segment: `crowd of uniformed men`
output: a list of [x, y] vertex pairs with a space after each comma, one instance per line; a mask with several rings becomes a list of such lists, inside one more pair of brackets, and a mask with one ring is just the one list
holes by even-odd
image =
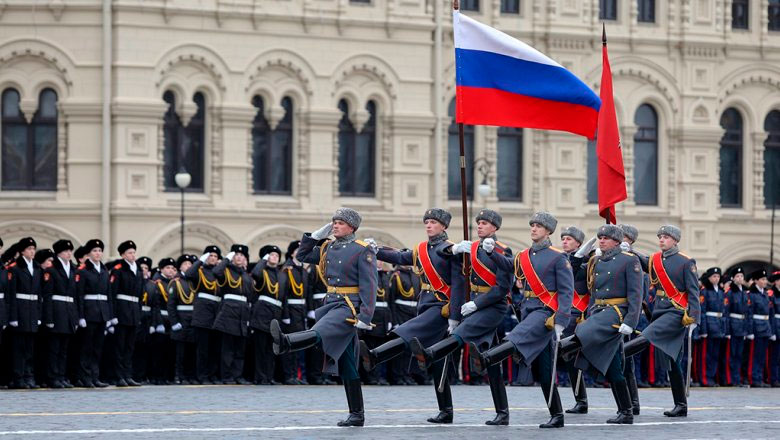
[[434, 384], [440, 412], [430, 423], [453, 422], [451, 382], [489, 383], [497, 416], [487, 424], [507, 424], [509, 420], [505, 383], [541, 386], [552, 419], [541, 427], [564, 426], [556, 383], [570, 383], [577, 403], [568, 413], [588, 413], [587, 386], [611, 386], [619, 411], [611, 423], [630, 423], [639, 412], [638, 388], [671, 385], [675, 407], [667, 416], [686, 416], [688, 378], [697, 386], [780, 386], [780, 272], [708, 269], [700, 277], [694, 260], [677, 250], [682, 231], [671, 224], [658, 229], [659, 251], [649, 257], [632, 248], [639, 231], [631, 225], [604, 225], [590, 241], [575, 225], [561, 229], [559, 249], [551, 244], [558, 222], [550, 213], [538, 212], [529, 221], [533, 246], [515, 254], [495, 236], [503, 221], [499, 213], [485, 208], [475, 217], [478, 241], [451, 242], [447, 236], [451, 213], [432, 207], [423, 216], [425, 239], [412, 249], [390, 249], [370, 239], [354, 239], [362, 218], [353, 210], [341, 207], [324, 227], [289, 244], [285, 252], [273, 245], [262, 246], [254, 264], [247, 246], [235, 243], [224, 256], [219, 246], [207, 246], [202, 253], [158, 260], [139, 256], [133, 240], [118, 245], [119, 260], [104, 261], [104, 242], [95, 238], [76, 248], [70, 240], [57, 240], [50, 249], [39, 249], [33, 237], [24, 238], [8, 247], [0, 258], [0, 355], [0, 384], [12, 389], [129, 386], [148, 384], [344, 384], [351, 415], [343, 425], [363, 426], [361, 384]]

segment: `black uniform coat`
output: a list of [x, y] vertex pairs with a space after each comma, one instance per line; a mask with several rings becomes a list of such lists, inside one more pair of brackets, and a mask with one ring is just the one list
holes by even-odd
[[[118, 320], [118, 325], [129, 326], [137, 326], [141, 324], [141, 301], [143, 297], [144, 283], [142, 269], [137, 265], [136, 273], [133, 273], [129, 265], [125, 260], [120, 260], [112, 269], [110, 274], [111, 292], [115, 316]], [[118, 298], [118, 294], [124, 297], [136, 298], [136, 302]]]
[[[23, 257], [19, 257], [13, 265], [7, 269], [8, 291], [9, 321], [18, 321], [17, 331], [26, 333], [37, 332], [42, 310], [43, 296], [43, 273], [38, 262], [32, 261], [33, 273], [31, 274]], [[34, 300], [23, 299], [17, 298], [16, 294], [23, 295], [34, 295]]]
[[[109, 272], [102, 263], [98, 263], [101, 268], [99, 274], [92, 262], [89, 260], [80, 266], [77, 272], [76, 282], [78, 295], [80, 299], [79, 306], [83, 308], [80, 314], [87, 322], [98, 323], [105, 323], [114, 318], [112, 303], [109, 299]], [[89, 295], [103, 295], [108, 299], [104, 300], [85, 299]]]
[[417, 316], [417, 308], [419, 296], [421, 290], [420, 286], [421, 282], [420, 277], [415, 274], [412, 270], [405, 266], [401, 266], [391, 275], [390, 286], [390, 295], [392, 314], [393, 312], [394, 325], [400, 325]]
[[168, 302], [170, 298], [168, 286], [172, 280], [163, 276], [160, 272], [153, 277], [153, 285], [151, 289], [149, 300], [151, 304], [151, 322], [154, 327], [161, 325], [165, 326], [165, 333], [169, 334], [171, 325], [170, 316], [168, 310]]
[[212, 329], [218, 312], [221, 301], [220, 293], [217, 279], [213, 272], [215, 266], [211, 265], [207, 265], [198, 259], [185, 273], [185, 277], [193, 288], [197, 293], [193, 306], [193, 311], [192, 326], [200, 328]]
[[[247, 336], [250, 317], [250, 305], [256, 294], [252, 278], [245, 270], [230, 263], [227, 259], [223, 259], [212, 271], [219, 283], [220, 289], [220, 295], [223, 299], [214, 323], [214, 329], [235, 336]], [[226, 295], [235, 295], [242, 297], [245, 301], [235, 299], [225, 298]]]
[[269, 333], [270, 331], [270, 322], [275, 319], [282, 320], [282, 310], [284, 302], [284, 292], [279, 281], [279, 267], [269, 267], [266, 261], [260, 260], [252, 270], [251, 276], [255, 283], [255, 290], [257, 294], [253, 295], [253, 299], [249, 326], [254, 329]]
[[390, 306], [389, 288], [390, 274], [385, 271], [378, 271], [377, 280], [378, 280], [376, 300], [375, 311], [371, 322], [376, 325], [370, 331], [366, 330], [365, 334], [377, 337], [386, 337], [392, 327], [393, 319], [392, 312]]
[[171, 339], [175, 341], [188, 342], [195, 342], [195, 333], [192, 326], [193, 310], [193, 303], [196, 295], [195, 291], [191, 289], [189, 281], [177, 275], [168, 285], [168, 297], [167, 308], [170, 322], [172, 326], [178, 323], [182, 325], [182, 329], [175, 331], [171, 331]]
[[54, 324], [50, 331], [54, 333], [65, 334], [73, 334], [78, 326], [80, 298], [77, 293], [76, 280], [76, 266], [71, 262], [69, 266], [69, 273], [66, 272], [62, 263], [57, 256], [53, 261], [53, 265], [44, 272], [44, 283], [43, 324]]
[[286, 333], [301, 331], [306, 329], [306, 319], [308, 311], [316, 309], [316, 307], [310, 309], [309, 278], [309, 274], [301, 263], [296, 265], [291, 258], [285, 262], [279, 275], [279, 287], [280, 295], [284, 298], [282, 314], [282, 319], [290, 319], [290, 323], [286, 328]]

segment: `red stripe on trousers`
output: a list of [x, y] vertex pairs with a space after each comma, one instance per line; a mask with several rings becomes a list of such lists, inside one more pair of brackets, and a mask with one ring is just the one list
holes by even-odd
[[707, 341], [706, 339], [702, 341], [701, 348], [702, 351], [701, 356], [702, 361], [701, 362], [701, 381], [703, 385], [707, 385], [707, 372], [706, 365]]
[[748, 376], [748, 380], [751, 386], [753, 383], [753, 373], [752, 375], [753, 368], [753, 361], [755, 340], [751, 340], [750, 345], [749, 355], [748, 370], [747, 372]]
[[730, 364], [730, 345], [731, 339], [727, 339], [726, 352], [726, 366], [725, 364], [726, 372], [726, 382], [728, 385], [732, 385], [731, 375]]
[[655, 376], [654, 353], [654, 346], [650, 344], [649, 351], [649, 358], [648, 375], [648, 379], [651, 383], [655, 384], [656, 380], [655, 381]]

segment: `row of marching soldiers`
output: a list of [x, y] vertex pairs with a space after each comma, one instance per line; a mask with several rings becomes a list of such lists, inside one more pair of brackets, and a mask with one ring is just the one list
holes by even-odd
[[[272, 319], [282, 320], [287, 331], [310, 329], [314, 322], [314, 310], [323, 304], [326, 288], [318, 266], [302, 264], [295, 258], [299, 241], [290, 242], [282, 264], [282, 252], [277, 246], [263, 246], [258, 263], [249, 263], [249, 247], [236, 243], [225, 256], [217, 246], [207, 246], [201, 256], [181, 255], [178, 259], [164, 258], [155, 265], [150, 258], [138, 256], [134, 241], [124, 241], [116, 248], [121, 259], [103, 263], [104, 243], [96, 238], [76, 249], [70, 240], [57, 240], [50, 249], [38, 249], [35, 240], [29, 236], [10, 246], [1, 256], [0, 283], [0, 351], [5, 362], [0, 365], [0, 382], [13, 389], [86, 387], [137, 386], [147, 383], [158, 384], [334, 384], [330, 376], [322, 372], [323, 352], [314, 346], [302, 355], [274, 356], [269, 328]], [[362, 336], [373, 346], [382, 343], [392, 329], [415, 316], [421, 279], [406, 266], [389, 272], [379, 265], [375, 327]], [[366, 382], [383, 384], [388, 376], [393, 384], [415, 384], [406, 367], [410, 358], [397, 360], [384, 376], [363, 372]]]

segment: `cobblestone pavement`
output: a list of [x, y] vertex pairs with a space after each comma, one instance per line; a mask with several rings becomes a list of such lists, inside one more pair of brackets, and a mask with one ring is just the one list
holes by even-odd
[[[125, 389], [0, 391], [0, 437], [33, 439], [138, 438], [214, 438], [357, 439], [478, 438], [482, 440], [496, 438], [533, 438], [537, 440], [570, 436], [605, 439], [630, 437], [634, 440], [655, 438], [780, 438], [780, 389], [693, 389], [688, 419], [668, 419], [661, 413], [671, 407], [671, 392], [667, 389], [640, 389], [642, 415], [636, 417], [634, 426], [605, 425], [604, 421], [615, 413], [615, 406], [609, 389], [588, 389], [591, 407], [589, 415], [567, 415], [565, 429], [541, 430], [536, 426], [548, 418], [545, 404], [539, 387], [508, 387], [511, 417], [510, 427], [486, 427], [483, 422], [494, 415], [488, 386], [454, 386], [455, 424], [445, 426], [427, 424], [424, 419], [437, 413], [432, 386], [364, 387], [367, 426], [363, 428], [336, 428], [335, 423], [346, 416], [346, 403], [342, 386], [187, 386], [169, 387], [149, 386]], [[574, 405], [570, 389], [561, 389], [564, 407]]]

